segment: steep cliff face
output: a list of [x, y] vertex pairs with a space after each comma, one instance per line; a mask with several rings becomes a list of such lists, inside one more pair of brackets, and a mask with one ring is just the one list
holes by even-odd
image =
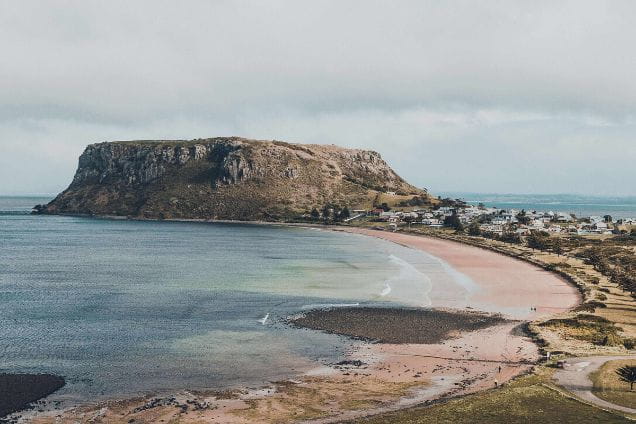
[[138, 141], [101, 143], [88, 146], [80, 158], [78, 168], [70, 187], [42, 209], [41, 213], [55, 213], [114, 215], [154, 218], [251, 219], [275, 219], [293, 216], [330, 202], [351, 207], [369, 206], [378, 193], [390, 191], [403, 194], [424, 195], [423, 191], [408, 184], [393, 171], [376, 152], [322, 145], [304, 145], [270, 141], [258, 141], [232, 137], [183, 141]]

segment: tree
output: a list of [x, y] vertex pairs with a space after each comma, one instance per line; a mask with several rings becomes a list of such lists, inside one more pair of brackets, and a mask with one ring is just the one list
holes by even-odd
[[311, 210], [310, 215], [313, 221], [319, 219], [320, 215], [320, 213], [315, 207]]
[[332, 207], [332, 211], [333, 219], [336, 220], [340, 220], [342, 219], [340, 215], [341, 211], [340, 207], [337, 205], [333, 205]]
[[329, 218], [331, 214], [331, 209], [330, 205], [327, 204], [323, 206], [322, 211], [322, 216], [325, 221], [327, 221]]
[[528, 247], [532, 249], [542, 250], [546, 250], [548, 246], [549, 234], [542, 231], [532, 231], [530, 235], [526, 239]]
[[514, 231], [506, 230], [502, 232], [500, 239], [500, 240], [507, 243], [516, 244], [521, 244], [522, 240], [520, 235]]
[[611, 215], [604, 215], [604, 222], [607, 223], [611, 223], [613, 220]]
[[633, 390], [633, 386], [636, 381], [636, 366], [626, 366], [616, 369], [616, 374], [619, 376], [620, 380], [630, 384], [630, 390]]
[[416, 218], [410, 215], [406, 215], [402, 217], [402, 220], [408, 224], [410, 230], [411, 224], [411, 223], [415, 221], [416, 219]]
[[526, 225], [530, 223], [531, 218], [529, 217], [524, 209], [522, 209], [516, 216], [517, 219], [520, 224]]
[[381, 208], [386, 212], [390, 211], [391, 209], [386, 202], [380, 205]]
[[481, 231], [479, 223], [477, 221], [473, 221], [468, 227], [468, 234], [472, 236], [479, 236], [481, 235]]
[[594, 269], [598, 271], [604, 268], [605, 257], [601, 248], [597, 247], [591, 247], [581, 252], [581, 255], [585, 257], [585, 262], [589, 264], [593, 265]]
[[553, 240], [551, 248], [553, 252], [557, 254], [559, 257], [563, 252], [563, 247], [561, 239], [558, 237], [557, 237]]
[[350, 212], [347, 206], [346, 206], [341, 210], [340, 215], [340, 219], [346, 219], [350, 218]]
[[463, 231], [464, 227], [459, 218], [458, 214], [454, 210], [453, 214], [444, 218], [444, 226], [454, 228], [455, 230], [460, 232]]

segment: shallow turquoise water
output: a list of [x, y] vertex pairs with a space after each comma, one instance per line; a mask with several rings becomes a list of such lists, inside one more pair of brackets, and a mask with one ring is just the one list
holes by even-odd
[[338, 361], [352, 342], [333, 335], [288, 327], [282, 319], [317, 305], [360, 303], [395, 303], [425, 306], [444, 298], [445, 286], [456, 284], [436, 259], [426, 254], [373, 238], [311, 229], [252, 225], [121, 221], [55, 216], [32, 216], [23, 212], [47, 199], [0, 199], [0, 372], [48, 372], [66, 376], [69, 384], [55, 396], [62, 399], [79, 399], [183, 388], [219, 388], [238, 385], [254, 385], [294, 375], [320, 363]]

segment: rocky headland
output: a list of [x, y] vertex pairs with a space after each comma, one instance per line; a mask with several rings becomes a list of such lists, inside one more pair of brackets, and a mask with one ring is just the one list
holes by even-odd
[[428, 197], [426, 192], [409, 184], [396, 174], [375, 151], [342, 148], [332, 145], [307, 145], [229, 137], [180, 141], [117, 141], [89, 145], [80, 157], [78, 169], [70, 186], [47, 205], [38, 205], [35, 213], [116, 216], [155, 219], [204, 219], [277, 220], [293, 218], [328, 204], [351, 207], [371, 207], [380, 194]]

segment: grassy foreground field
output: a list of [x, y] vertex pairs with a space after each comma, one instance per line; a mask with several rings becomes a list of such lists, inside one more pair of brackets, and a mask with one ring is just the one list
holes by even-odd
[[594, 394], [598, 397], [612, 403], [632, 408], [636, 408], [636, 391], [630, 391], [628, 383], [621, 381], [616, 373], [617, 369], [625, 365], [636, 366], [636, 360], [618, 360], [616, 361], [610, 361], [606, 363], [595, 373], [591, 375], [592, 380], [594, 383]]
[[595, 423], [625, 423], [631, 421], [620, 415], [610, 413], [574, 400], [547, 386], [549, 379], [548, 374], [540, 375], [531, 375], [520, 378], [501, 389], [483, 392], [429, 407], [419, 407], [354, 421], [356, 423], [374, 424], [391, 423], [401, 424], [434, 423], [453, 423], [457, 424], [481, 422], [494, 424], [499, 423], [511, 424], [516, 423], [574, 423], [578, 424]]

